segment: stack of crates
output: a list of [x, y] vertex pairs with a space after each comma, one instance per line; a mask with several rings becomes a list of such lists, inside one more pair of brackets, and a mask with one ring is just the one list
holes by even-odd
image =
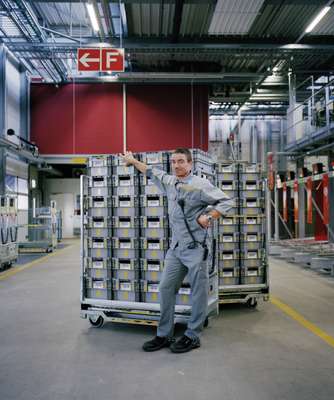
[[112, 197], [113, 190], [112, 183], [112, 156], [99, 156], [97, 157], [90, 157], [88, 165], [88, 190], [85, 207], [86, 211], [84, 218], [84, 240], [85, 256], [84, 260], [85, 276], [85, 297], [90, 298], [104, 300], [112, 300]]
[[233, 199], [234, 205], [225, 216], [220, 219], [219, 224], [219, 287], [222, 288], [228, 286], [264, 283], [264, 271], [263, 262], [265, 255], [264, 249], [265, 245], [264, 226], [264, 195], [259, 164], [240, 163], [220, 163], [217, 167], [217, 175], [218, 185], [229, 197]]
[[260, 164], [251, 164], [243, 163], [239, 165], [240, 195], [240, 205], [241, 215], [240, 220], [241, 252], [240, 264], [241, 272], [241, 284], [259, 284], [264, 283], [265, 275], [265, 267], [263, 261], [265, 257], [264, 208], [264, 195]]
[[217, 165], [217, 186], [231, 198], [233, 202], [233, 207], [219, 221], [219, 227], [218, 246], [219, 254], [218, 259], [219, 281], [219, 287], [229, 285], [237, 285], [239, 282], [240, 271], [239, 267], [240, 261], [240, 247], [239, 216], [238, 218], [239, 210], [238, 206], [239, 204], [239, 171], [238, 164], [227, 164], [221, 163]]
[[11, 265], [18, 257], [18, 245], [17, 240], [18, 234], [17, 213], [16, 202], [16, 198], [11, 196], [0, 196], [0, 268]]
[[128, 301], [132, 302], [140, 300], [140, 290], [139, 283], [140, 273], [139, 269], [140, 249], [140, 244], [139, 240], [140, 234], [140, 218], [139, 213], [140, 209], [139, 196], [139, 177], [137, 169], [133, 166], [126, 166], [122, 158], [118, 156], [113, 156], [113, 197], [112, 240], [113, 256], [112, 260], [113, 278], [113, 300]]
[[[207, 246], [208, 244], [209, 250], [208, 264], [209, 270], [209, 301], [215, 297], [217, 292], [217, 270], [216, 266], [217, 262], [218, 254], [217, 238], [218, 234], [218, 222], [213, 220], [212, 227], [208, 229]], [[213, 161], [210, 155], [206, 152], [202, 150], [198, 149], [192, 149], [193, 174], [205, 179], [207, 179], [215, 186], [217, 181], [216, 170], [216, 165]], [[188, 284], [188, 289], [190, 293], [190, 288]]]
[[[169, 244], [170, 235], [168, 221], [168, 214], [167, 199], [159, 189], [148, 176], [141, 174], [140, 177], [140, 272], [141, 280], [141, 301], [148, 303], [159, 303], [160, 299], [159, 292], [159, 285], [164, 265], [164, 260]], [[151, 152], [149, 153], [141, 153], [138, 158], [150, 167], [156, 167], [169, 173], [169, 159], [168, 152]]]
[[215, 164], [209, 154], [199, 149], [192, 149], [193, 171], [194, 175], [200, 176], [200, 177], [208, 179], [214, 186], [216, 183], [216, 171]]

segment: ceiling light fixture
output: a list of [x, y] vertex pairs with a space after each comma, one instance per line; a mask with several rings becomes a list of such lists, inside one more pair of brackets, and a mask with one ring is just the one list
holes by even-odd
[[325, 7], [320, 11], [320, 12], [309, 25], [306, 29], [305, 32], [306, 33], [310, 33], [315, 27], [329, 11], [332, 8], [329, 6]]
[[91, 23], [92, 27], [94, 31], [100, 31], [99, 26], [95, 10], [93, 4], [89, 3], [86, 3], [87, 10]]

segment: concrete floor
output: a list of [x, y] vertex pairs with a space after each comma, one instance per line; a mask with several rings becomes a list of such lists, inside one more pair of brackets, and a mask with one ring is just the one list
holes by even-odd
[[[141, 344], [155, 334], [154, 328], [148, 327], [108, 324], [101, 329], [91, 328], [87, 320], [79, 319], [79, 243], [75, 242], [55, 255], [2, 280], [0, 274], [0, 400], [98, 400], [102, 399], [121, 400], [137, 399], [154, 400], [186, 399], [199, 400], [223, 399], [230, 400], [329, 400], [334, 398], [334, 348], [286, 314], [272, 303], [260, 303], [256, 311], [238, 306], [225, 306], [218, 319], [212, 319], [202, 338], [202, 347], [187, 354], [177, 355], [171, 353], [166, 349], [156, 353], [144, 353], [141, 349]], [[272, 259], [271, 264], [272, 293], [330, 335], [334, 337], [334, 280], [294, 265]]]

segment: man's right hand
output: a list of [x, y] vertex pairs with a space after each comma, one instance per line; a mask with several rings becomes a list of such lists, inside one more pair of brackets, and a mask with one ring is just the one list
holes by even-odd
[[126, 166], [133, 165], [136, 160], [133, 156], [132, 152], [130, 151], [126, 152], [124, 154], [120, 154], [120, 156], [126, 164]]

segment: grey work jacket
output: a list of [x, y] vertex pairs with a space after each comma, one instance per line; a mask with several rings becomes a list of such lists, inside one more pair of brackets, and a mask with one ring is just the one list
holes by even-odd
[[205, 212], [206, 208], [211, 205], [216, 210], [223, 215], [233, 206], [232, 200], [220, 189], [212, 185], [210, 181], [191, 174], [184, 178], [180, 179], [173, 175], [169, 175], [164, 171], [158, 168], [148, 166], [146, 174], [168, 198], [168, 212], [172, 235], [171, 249], [174, 249], [178, 243], [180, 248], [187, 248], [189, 244], [193, 241], [187, 229], [181, 207], [178, 203], [179, 199], [184, 199], [184, 212], [188, 222], [189, 227], [196, 241], [201, 243], [205, 240], [206, 234], [206, 229], [202, 228], [197, 221], [198, 216]]

